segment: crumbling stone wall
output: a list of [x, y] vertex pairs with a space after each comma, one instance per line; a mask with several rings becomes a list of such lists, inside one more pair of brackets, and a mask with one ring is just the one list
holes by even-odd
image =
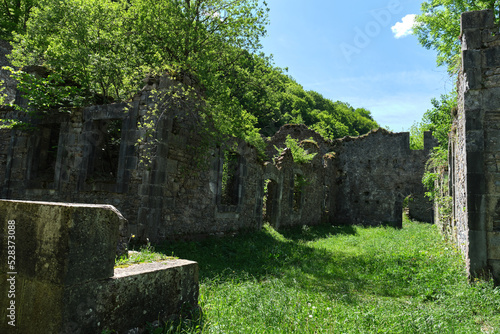
[[[275, 147], [283, 147], [285, 139], [289, 135], [293, 138], [306, 143], [310, 137], [318, 144], [314, 151], [314, 146], [310, 146], [311, 151], [318, 153], [309, 166], [315, 166], [303, 175], [311, 175], [311, 191], [317, 198], [313, 201], [321, 214], [308, 213], [315, 221], [324, 220], [334, 223], [374, 225], [385, 224], [401, 227], [403, 202], [408, 197], [410, 218], [431, 223], [433, 216], [432, 205], [424, 195], [425, 192], [421, 180], [430, 151], [437, 143], [429, 131], [424, 134], [424, 150], [411, 150], [409, 146], [409, 133], [392, 133], [381, 128], [359, 137], [347, 137], [333, 141], [325, 140], [318, 134], [303, 125], [286, 125], [272, 137], [268, 145], [268, 154], [275, 154]], [[280, 157], [278, 163], [283, 164], [284, 157]], [[308, 168], [299, 165], [298, 170]], [[293, 221], [293, 218], [288, 218], [287, 221]]]
[[453, 233], [465, 258], [468, 271], [471, 276], [483, 275], [491, 271], [496, 280], [500, 280], [500, 198], [499, 194], [500, 175], [498, 171], [500, 146], [500, 39], [493, 12], [489, 10], [463, 13], [461, 21], [462, 64], [458, 80], [458, 110], [454, 118], [453, 128], [450, 137], [450, 176], [451, 184], [450, 191], [453, 198], [453, 219], [449, 228]]
[[424, 197], [424, 191], [421, 180], [430, 149], [435, 145], [430, 133], [426, 133], [424, 140], [424, 150], [409, 150], [409, 133], [391, 133], [381, 128], [366, 135], [355, 138], [348, 137], [334, 141], [331, 148], [336, 154], [335, 162], [337, 167], [336, 185], [337, 191], [336, 199], [335, 220], [345, 224], [353, 224], [376, 225], [383, 223], [398, 227], [402, 227], [402, 216], [403, 202], [406, 197], [410, 195], [410, 216], [421, 221], [431, 221], [432, 213], [429, 203]]
[[[214, 142], [201, 143], [205, 139], [192, 120], [183, 119], [187, 110], [171, 109], [157, 120], [157, 136], [158, 144], [151, 156], [151, 163], [147, 166], [141, 163], [137, 143], [138, 139], [144, 137], [144, 130], [137, 127], [137, 121], [143, 118], [158, 104], [154, 91], [168, 86], [170, 79], [163, 78], [149, 84], [129, 103], [94, 106], [74, 111], [70, 114], [54, 112], [48, 116], [33, 120], [36, 126], [34, 131], [13, 130], [12, 140], [4, 142], [2, 153], [10, 162], [3, 170], [2, 197], [31, 200], [46, 200], [67, 202], [106, 203], [116, 206], [130, 220], [130, 233], [154, 240], [158, 240], [187, 235], [201, 235], [259, 229], [262, 223], [262, 177], [263, 163], [259, 159], [254, 148], [243, 142], [230, 141], [225, 143]], [[224, 152], [227, 148], [239, 156], [236, 202], [229, 204], [221, 203], [221, 180]], [[107, 152], [109, 147], [103, 144], [110, 125], [119, 127], [120, 145], [113, 148], [117, 151]], [[50, 162], [40, 174], [39, 165], [45, 161]], [[112, 168], [103, 164], [115, 159]], [[55, 146], [57, 150], [47, 153], [47, 149]], [[99, 172], [94, 171], [99, 165]]]
[[11, 131], [6, 129], [0, 129], [0, 184], [4, 185], [5, 179], [5, 170], [7, 169], [8, 153], [8, 148], [12, 137], [11, 135]]
[[[130, 233], [154, 241], [168, 239], [256, 230], [266, 221], [277, 227], [317, 224], [323, 222], [354, 224], [401, 224], [401, 209], [404, 197], [413, 193], [416, 202], [424, 196], [420, 181], [431, 141], [427, 138], [426, 150], [419, 152], [409, 150], [408, 134], [393, 134], [380, 130], [361, 137], [330, 141], [303, 125], [286, 125], [268, 141], [268, 161], [262, 161], [254, 147], [233, 138], [215, 138], [200, 124], [196, 104], [187, 97], [181, 101], [161, 101], [162, 94], [179, 88], [181, 84], [167, 77], [148, 79], [144, 88], [130, 102], [95, 106], [75, 110], [71, 113], [54, 113], [33, 120], [37, 130], [25, 132], [18, 130], [3, 134], [11, 138], [0, 147], [5, 167], [0, 172], [3, 179], [1, 197], [11, 199], [42, 200], [89, 203], [106, 203], [116, 206], [128, 220]], [[310, 163], [297, 163], [287, 148], [278, 158], [275, 147], [284, 148], [287, 135], [298, 140], [303, 147], [316, 155]], [[147, 130], [137, 125], [151, 119], [156, 126], [154, 148], [147, 157], [148, 164], [142, 162]], [[422, 201], [423, 215], [414, 210], [415, 218], [429, 221], [429, 203]]]

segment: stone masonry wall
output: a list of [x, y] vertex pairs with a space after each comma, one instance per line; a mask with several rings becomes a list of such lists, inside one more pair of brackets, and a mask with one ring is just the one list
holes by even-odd
[[424, 150], [409, 150], [409, 133], [391, 133], [383, 129], [379, 129], [366, 135], [356, 138], [347, 137], [333, 142], [332, 149], [336, 154], [337, 176], [336, 184], [337, 190], [335, 216], [335, 221], [347, 224], [377, 225], [383, 223], [398, 227], [402, 227], [402, 214], [403, 202], [406, 197], [410, 195], [410, 216], [415, 219], [430, 222], [432, 218], [432, 211], [428, 200], [424, 198], [424, 191], [421, 180], [430, 149], [435, 145], [430, 133], [426, 133], [425, 138]]
[[[410, 212], [418, 219], [431, 222], [430, 205], [424, 200], [420, 180], [431, 140], [426, 138], [426, 151], [410, 151], [407, 133], [393, 134], [380, 130], [361, 137], [330, 141], [303, 125], [285, 125], [268, 143], [268, 161], [262, 161], [254, 147], [234, 138], [216, 139], [203, 129], [196, 112], [196, 102], [185, 99], [172, 102], [168, 94], [179, 88], [181, 84], [166, 77], [148, 79], [146, 86], [130, 102], [87, 107], [68, 113], [54, 113], [33, 120], [36, 130], [27, 132], [16, 130], [0, 133], [6, 140], [0, 144], [0, 164], [1, 198], [11, 199], [110, 204], [119, 209], [129, 222], [129, 233], [153, 241], [257, 230], [267, 221], [276, 227], [317, 224], [321, 222], [376, 225], [386, 223], [400, 226], [403, 198], [413, 194], [415, 206]], [[316, 155], [310, 163], [296, 163], [287, 148], [278, 158], [274, 146], [282, 148], [288, 135], [298, 140], [303, 147]], [[143, 163], [146, 131], [137, 125], [152, 120], [156, 127], [153, 149]], [[12, 111], [4, 110], [0, 118], [16, 118]]]
[[[359, 137], [347, 137], [333, 141], [326, 140], [303, 125], [286, 125], [271, 138], [267, 152], [273, 152], [273, 146], [280, 147], [288, 135], [295, 139], [306, 142], [312, 137], [318, 144], [314, 151], [319, 153], [310, 164], [322, 165], [322, 168], [315, 167], [315, 176], [323, 179], [321, 185], [313, 182], [313, 193], [322, 198], [321, 210], [323, 219], [333, 223], [375, 225], [386, 224], [401, 227], [403, 203], [404, 199], [409, 196], [409, 210], [410, 218], [422, 221], [431, 222], [433, 218], [432, 204], [424, 196], [424, 189], [421, 180], [430, 151], [436, 144], [430, 132], [424, 133], [424, 150], [409, 150], [409, 133], [393, 133], [380, 129]], [[317, 175], [321, 168], [323, 175]], [[321, 162], [315, 159], [322, 156]], [[320, 219], [317, 214], [314, 219]]]
[[[212, 234], [259, 229], [262, 223], [262, 184], [263, 164], [258, 158], [254, 148], [243, 142], [233, 142], [229, 145], [211, 142], [201, 145], [203, 140], [194, 122], [181, 118], [187, 111], [180, 109], [171, 109], [158, 122], [157, 138], [159, 142], [149, 167], [140, 163], [140, 156], [136, 144], [138, 139], [144, 136], [144, 130], [137, 128], [137, 120], [143, 118], [157, 103], [152, 90], [170, 85], [167, 78], [149, 85], [128, 104], [115, 104], [90, 107], [63, 114], [55, 112], [49, 116], [34, 120], [36, 127], [35, 131], [2, 132], [8, 140], [3, 141], [0, 157], [2, 181], [2, 197], [29, 200], [45, 200], [65, 202], [96, 203], [106, 203], [116, 206], [130, 222], [130, 233], [154, 240], [159, 240], [176, 237]], [[237, 202], [228, 204], [221, 202], [221, 180], [225, 145], [239, 155], [236, 198]], [[103, 143], [111, 125], [116, 123], [119, 127], [120, 144], [111, 153]], [[46, 153], [49, 146], [55, 146], [58, 150]], [[114, 167], [106, 166], [115, 157]], [[47, 162], [42, 169], [41, 162]]]
[[450, 172], [452, 181], [453, 208], [455, 237], [465, 257], [469, 274], [473, 276], [486, 274], [491, 271], [496, 280], [500, 280], [500, 174], [499, 170], [500, 158], [500, 41], [493, 11], [488, 10], [463, 13], [461, 22], [462, 58], [462, 65], [458, 81], [458, 111], [455, 117], [451, 140]]

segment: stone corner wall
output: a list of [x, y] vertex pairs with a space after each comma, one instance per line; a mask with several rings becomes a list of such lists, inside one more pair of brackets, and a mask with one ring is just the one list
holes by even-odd
[[116, 249], [123, 217], [114, 207], [107, 205], [56, 203], [0, 200], [0, 256], [10, 267], [0, 275], [0, 315], [3, 320], [0, 324], [0, 332], [25, 334], [46, 333], [72, 333], [91, 334], [100, 333], [105, 329], [116, 330], [121, 333], [156, 320], [166, 320], [181, 313], [184, 307], [197, 308], [198, 296], [198, 267], [196, 262], [181, 260], [159, 263], [138, 264], [122, 269], [114, 269]]
[[454, 118], [450, 143], [450, 194], [453, 198], [451, 226], [448, 228], [454, 232], [454, 237], [465, 258], [469, 276], [480, 276], [492, 273], [498, 283], [500, 276], [500, 187], [500, 174], [498, 170], [500, 146], [500, 38], [495, 21], [494, 13], [490, 10], [463, 13], [461, 19], [462, 63], [458, 79], [458, 111]]

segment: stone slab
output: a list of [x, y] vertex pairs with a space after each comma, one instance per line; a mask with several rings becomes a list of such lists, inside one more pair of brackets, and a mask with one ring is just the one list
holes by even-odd
[[56, 284], [75, 284], [97, 279], [103, 279], [113, 276], [113, 268], [119, 236], [120, 221], [125, 219], [112, 205], [75, 204], [42, 202], [0, 200], [0, 258], [7, 258], [7, 236], [9, 232], [8, 221], [15, 221], [16, 264], [15, 269], [19, 274], [27, 278], [47, 281]]

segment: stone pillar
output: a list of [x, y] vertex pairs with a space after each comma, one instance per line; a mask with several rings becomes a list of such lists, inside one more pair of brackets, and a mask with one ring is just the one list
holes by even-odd
[[463, 13], [461, 20], [462, 62], [458, 84], [458, 109], [455, 121], [454, 156], [452, 160], [453, 179], [454, 212], [457, 230], [457, 241], [465, 256], [469, 275], [473, 277], [487, 274], [491, 271], [494, 277], [498, 280], [500, 272], [500, 204], [500, 172], [498, 168], [500, 160], [500, 40], [495, 34], [498, 30], [494, 23], [494, 13], [490, 10]]

